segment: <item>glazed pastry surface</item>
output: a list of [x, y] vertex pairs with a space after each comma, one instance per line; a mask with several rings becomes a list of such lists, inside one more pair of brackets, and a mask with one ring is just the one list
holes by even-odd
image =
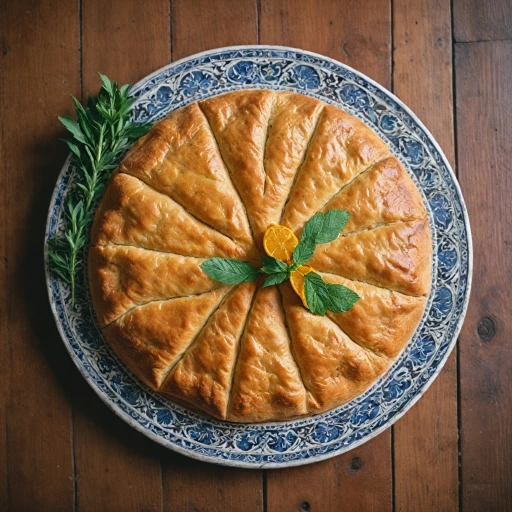
[[[242, 90], [198, 101], [176, 111], [158, 123], [132, 147], [108, 183], [93, 223], [88, 268], [92, 302], [104, 335], [124, 364], [150, 388], [188, 407], [220, 419], [236, 422], [280, 421], [329, 410], [361, 394], [387, 371], [412, 336], [422, 318], [431, 284], [432, 240], [426, 211], [417, 187], [387, 146], [369, 127], [348, 113], [310, 97], [294, 93], [263, 90]], [[261, 258], [263, 234], [270, 225], [283, 224], [300, 236], [304, 225], [315, 213], [344, 208], [351, 216], [342, 234], [332, 243], [318, 245], [310, 263], [326, 282], [344, 285], [356, 291], [361, 298], [349, 312], [312, 315], [287, 282], [263, 289], [261, 280], [228, 287], [209, 278], [199, 267], [204, 260], [216, 256], [258, 263]]]

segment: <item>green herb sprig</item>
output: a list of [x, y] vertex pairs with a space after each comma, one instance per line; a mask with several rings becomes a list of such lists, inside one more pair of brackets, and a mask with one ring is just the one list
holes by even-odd
[[76, 120], [69, 117], [57, 117], [72, 137], [63, 141], [72, 152], [72, 161], [76, 174], [73, 188], [69, 194], [64, 210], [65, 214], [65, 222], [64, 233], [51, 239], [49, 243], [50, 248], [49, 253], [50, 269], [63, 281], [71, 286], [71, 301], [73, 306], [75, 299], [76, 275], [82, 264], [83, 250], [89, 240], [89, 230], [96, 202], [100, 198], [106, 183], [119, 158], [135, 140], [141, 137], [151, 128], [151, 124], [141, 124], [131, 121], [131, 110], [135, 99], [128, 96], [130, 84], [119, 87], [117, 83], [99, 73], [102, 84], [98, 97], [94, 98], [89, 97], [85, 106], [72, 96], [75, 106]]
[[[263, 266], [258, 269], [246, 262], [227, 258], [211, 258], [201, 264], [201, 268], [209, 277], [220, 282], [231, 285], [254, 280], [261, 274], [267, 274], [263, 287], [279, 284], [290, 278], [291, 274], [311, 259], [318, 244], [331, 242], [335, 240], [345, 227], [350, 215], [346, 210], [330, 210], [324, 214], [318, 212], [306, 223], [302, 232], [301, 238], [292, 255], [293, 261], [289, 264], [270, 256], [264, 256], [261, 261]], [[304, 288], [307, 305], [312, 313], [322, 316], [329, 310], [336, 313], [345, 312], [351, 309], [359, 299], [358, 293], [342, 285], [326, 283], [318, 273], [309, 271], [304, 277]]]

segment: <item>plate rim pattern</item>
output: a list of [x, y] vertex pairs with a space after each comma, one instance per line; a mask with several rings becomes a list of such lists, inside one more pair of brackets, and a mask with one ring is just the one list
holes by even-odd
[[[133, 85], [130, 93], [137, 98], [134, 110], [135, 120], [158, 119], [170, 111], [195, 100], [230, 90], [246, 88], [267, 88], [300, 92], [339, 106], [361, 119], [384, 138], [418, 186], [428, 211], [433, 235], [433, 284], [423, 319], [411, 341], [389, 371], [364, 393], [349, 403], [319, 415], [290, 421], [255, 424], [232, 424], [207, 418], [167, 401], [138, 382], [117, 358], [98, 331], [91, 308], [85, 279], [77, 311], [70, 310], [66, 287], [54, 279], [48, 268], [48, 238], [62, 227], [61, 206], [73, 178], [69, 156], [64, 163], [51, 199], [44, 241], [45, 272], [50, 303], [61, 338], [81, 374], [110, 409], [141, 433], [170, 449], [199, 460], [237, 467], [256, 468], [279, 468], [312, 463], [346, 452], [366, 442], [392, 425], [415, 404], [439, 374], [456, 342], [467, 310], [472, 278], [472, 241], [468, 215], [458, 182], [443, 152], [428, 130], [411, 110], [389, 91], [353, 68], [324, 56], [300, 49], [269, 45], [250, 45], [219, 48], [195, 54], [163, 67]], [[376, 399], [388, 397], [390, 406], [385, 413], [379, 415], [381, 407], [388, 403]], [[446, 285], [461, 281], [457, 294]]]

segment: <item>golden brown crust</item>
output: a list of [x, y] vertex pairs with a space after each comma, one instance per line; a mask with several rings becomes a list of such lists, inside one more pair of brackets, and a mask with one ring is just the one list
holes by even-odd
[[208, 120], [224, 161], [235, 185], [245, 205], [256, 240], [260, 243], [266, 228], [261, 225], [262, 220], [259, 210], [262, 198], [265, 193], [266, 176], [263, 164], [265, 147], [269, 122], [274, 102], [275, 95], [272, 91], [260, 90], [239, 91], [210, 98], [200, 102], [200, 107]]
[[100, 205], [95, 216], [91, 236], [91, 244], [96, 245], [109, 245], [114, 244], [140, 247], [147, 249], [190, 256], [207, 258], [215, 256], [242, 259], [249, 258], [245, 251], [224, 235], [202, 223], [186, 212], [184, 208], [164, 194], [158, 193], [136, 178], [122, 173], [114, 175], [105, 191]]
[[164, 301], [155, 301], [130, 310], [105, 328], [104, 333], [112, 347], [131, 371], [144, 381], [151, 388], [156, 389], [160, 386], [171, 369], [173, 365], [193, 341], [224, 296], [228, 293], [229, 288], [225, 287], [198, 296], [172, 299]]
[[286, 316], [291, 335], [293, 351], [308, 393], [308, 407], [310, 412], [321, 412], [346, 402], [359, 394], [389, 367], [389, 362], [356, 344], [329, 318], [311, 314], [308, 310], [304, 308], [301, 301], [292, 289], [290, 284], [287, 282], [281, 285]]
[[344, 234], [363, 229], [370, 229], [380, 225], [400, 221], [406, 221], [425, 218], [426, 212], [419, 191], [400, 163], [394, 156], [378, 162], [367, 171], [359, 176], [334, 196], [323, 209], [324, 212], [333, 209], [342, 209], [350, 212], [350, 218], [344, 230]]
[[213, 133], [219, 144], [222, 156], [245, 203], [253, 230], [257, 246], [261, 249], [263, 236], [268, 227], [279, 222], [283, 208], [323, 107], [320, 101], [294, 93], [275, 94], [269, 91], [243, 91], [207, 99], [200, 104], [212, 126]]
[[306, 154], [304, 162], [300, 168], [280, 222], [294, 231], [301, 229], [305, 222], [321, 209], [339, 190], [356, 176], [376, 162], [389, 155], [389, 150], [382, 140], [359, 120], [335, 107], [328, 105], [322, 111], [319, 122]]
[[207, 123], [197, 104], [193, 103], [156, 124], [150, 132], [136, 144], [119, 166], [119, 171], [137, 177], [154, 188], [168, 195], [194, 216], [232, 239], [248, 251], [252, 251], [253, 243], [245, 210], [234, 188], [225, 168]]
[[265, 421], [278, 418], [283, 419], [300, 415], [306, 412], [305, 390], [297, 367], [290, 350], [290, 341], [281, 304], [279, 293], [275, 286], [258, 290], [242, 336], [240, 352], [235, 373], [228, 419], [232, 421], [249, 422]]
[[[287, 92], [244, 90], [215, 97], [179, 109], [160, 122], [134, 146], [109, 182], [94, 220], [89, 264], [92, 301], [107, 340], [123, 361], [145, 384], [178, 402], [221, 419], [239, 422], [278, 420], [324, 411], [343, 403], [363, 392], [390, 367], [419, 324], [429, 292], [432, 254], [430, 229], [420, 194], [400, 163], [372, 130], [347, 113], [309, 97]], [[310, 263], [329, 282], [345, 285], [359, 293], [360, 299], [349, 312], [316, 317], [305, 309], [289, 283], [257, 290], [259, 281], [230, 288], [208, 278], [199, 265], [206, 258], [215, 256], [260, 261], [262, 237], [269, 224], [286, 224], [299, 235], [305, 222], [317, 212], [343, 208], [352, 213], [343, 235], [332, 243], [319, 245]]]
[[98, 246], [90, 248], [89, 259], [89, 273], [92, 300], [101, 327], [109, 324], [129, 309], [147, 302], [200, 294], [219, 288], [222, 284], [209, 278], [198, 266], [205, 260], [172, 254], [156, 252], [134, 247], [122, 246]]
[[330, 274], [321, 274], [324, 281], [345, 286], [356, 292], [360, 298], [353, 308], [344, 313], [335, 313], [328, 311], [327, 316], [337, 324], [353, 341], [380, 356], [390, 359], [396, 358], [413, 334], [424, 312], [426, 301], [425, 297], [419, 297], [407, 296], [397, 292], [350, 280]]
[[211, 317], [194, 342], [160, 388], [162, 394], [185, 401], [190, 405], [220, 419], [226, 418], [229, 397], [232, 381], [232, 376], [241, 337], [256, 288], [254, 281], [240, 285], [229, 294]]
[[409, 222], [403, 222], [382, 226], [369, 231], [363, 231], [340, 237], [332, 243], [317, 246], [315, 253], [309, 264], [319, 271], [340, 275], [349, 279], [365, 282], [414, 296], [426, 295], [430, 288], [432, 251], [430, 230], [427, 218]]

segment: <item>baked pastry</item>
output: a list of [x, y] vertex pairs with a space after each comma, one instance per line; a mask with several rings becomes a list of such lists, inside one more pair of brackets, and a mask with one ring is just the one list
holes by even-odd
[[[110, 180], [94, 220], [89, 261], [90, 292], [99, 323], [108, 342], [132, 372], [154, 390], [192, 408], [221, 419], [238, 422], [281, 420], [322, 412], [344, 403], [366, 390], [388, 368], [412, 336], [422, 316], [430, 286], [432, 254], [430, 229], [423, 203], [416, 186], [382, 140], [363, 123], [342, 110], [305, 95], [265, 90], [242, 90], [195, 102], [168, 115], [134, 145]], [[259, 281], [227, 286], [208, 278], [199, 265], [213, 255], [256, 263], [261, 259], [263, 234], [270, 225], [282, 224], [299, 235], [306, 221], [317, 212], [343, 208], [352, 214], [344, 232], [333, 242], [318, 246], [310, 263], [327, 282], [346, 285], [361, 297], [351, 311], [317, 316], [306, 309], [288, 282], [263, 289]]]

